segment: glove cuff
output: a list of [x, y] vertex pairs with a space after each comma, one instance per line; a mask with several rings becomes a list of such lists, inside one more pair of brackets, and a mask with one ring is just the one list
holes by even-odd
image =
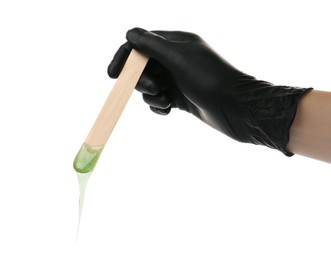
[[293, 102], [288, 111], [289, 113], [287, 117], [284, 121], [285, 132], [284, 135], [283, 140], [280, 141], [279, 146], [275, 146], [277, 147], [275, 148], [279, 150], [287, 156], [290, 157], [294, 155], [293, 153], [287, 150], [287, 146], [289, 142], [290, 138], [290, 129], [292, 125], [296, 115], [299, 102], [302, 97], [308, 92], [314, 89], [312, 88], [293, 88], [293, 90], [294, 94], [292, 98], [290, 98], [289, 102]]
[[[241, 123], [243, 127], [242, 131], [236, 133], [239, 141], [247, 142], [259, 145], [263, 145], [280, 151], [287, 156], [293, 156], [293, 153], [287, 150], [287, 146], [289, 142], [290, 134], [290, 129], [295, 118], [299, 101], [303, 95], [313, 88], [303, 88], [283, 86], [275, 86], [269, 83], [261, 81], [258, 81], [258, 88], [253, 89], [248, 95], [252, 98], [247, 98], [247, 96], [238, 103], [240, 103], [241, 111], [246, 111], [242, 114], [245, 114]], [[245, 133], [243, 135], [239, 133]]]

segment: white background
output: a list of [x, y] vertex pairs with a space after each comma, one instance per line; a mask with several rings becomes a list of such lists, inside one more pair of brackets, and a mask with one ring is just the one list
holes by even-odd
[[78, 184], [72, 161], [95, 119], [114, 82], [107, 76], [106, 69], [118, 47], [125, 41], [125, 32], [136, 25], [148, 29], [181, 30], [194, 32], [202, 36], [218, 52], [238, 68], [256, 77], [276, 83], [331, 91], [330, 63], [331, 59], [330, 8], [325, 1], [131, 1], [40, 1], [0, 1], [0, 164], [0, 259], [240, 259], [331, 259], [331, 168], [329, 164], [298, 156], [288, 158], [271, 149], [238, 143], [217, 132], [184, 112], [174, 111], [167, 117], [158, 116], [149, 111], [138, 92], [134, 92], [89, 181], [78, 243], [75, 239], [78, 216]]

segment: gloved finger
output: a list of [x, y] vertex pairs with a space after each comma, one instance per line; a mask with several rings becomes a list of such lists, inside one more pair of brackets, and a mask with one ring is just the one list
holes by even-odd
[[160, 115], [168, 115], [170, 113], [171, 109], [171, 107], [165, 108], [167, 109], [162, 109], [150, 106], [151, 111], [152, 111]]
[[120, 47], [116, 53], [115, 54], [111, 62], [108, 67], [108, 73], [109, 77], [113, 78], [117, 78], [119, 75], [130, 53], [132, 48], [129, 44], [128, 42], [127, 42], [120, 46]]
[[167, 31], [153, 30], [151, 32], [161, 36], [168, 40], [173, 41], [187, 41], [202, 40], [200, 36], [196, 34], [188, 32], [178, 31]]
[[153, 77], [148, 76], [148, 74], [144, 73], [146, 74], [142, 74], [137, 84], [135, 89], [141, 93], [150, 95], [155, 96], [159, 94], [161, 90], [158, 83], [156, 81]]
[[150, 58], [144, 70], [144, 73], [148, 73], [150, 75], [160, 75], [164, 73], [165, 71], [165, 69], [159, 62], [152, 58]]
[[169, 47], [168, 43], [165, 38], [152, 32], [145, 30], [141, 28], [133, 28], [127, 32], [126, 37], [128, 41], [132, 47], [150, 57], [154, 58], [162, 63], [166, 60], [169, 53]]
[[171, 102], [169, 98], [163, 93], [156, 96], [146, 95], [148, 94], [143, 94], [143, 100], [149, 105], [156, 108], [162, 109], [166, 109], [170, 107], [171, 106]]

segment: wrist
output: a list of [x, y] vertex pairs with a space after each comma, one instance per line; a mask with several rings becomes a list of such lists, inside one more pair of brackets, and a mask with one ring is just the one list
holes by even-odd
[[294, 154], [286, 149], [289, 142], [290, 133], [290, 129], [296, 115], [298, 105], [301, 98], [305, 93], [311, 90], [311, 88], [302, 88], [283, 86], [276, 86], [264, 81], [255, 80], [249, 90], [241, 87], [241, 90], [246, 89], [238, 97], [238, 105], [242, 115], [241, 120], [235, 123], [241, 125], [236, 132], [239, 141], [262, 145], [279, 150], [287, 156], [291, 156]]

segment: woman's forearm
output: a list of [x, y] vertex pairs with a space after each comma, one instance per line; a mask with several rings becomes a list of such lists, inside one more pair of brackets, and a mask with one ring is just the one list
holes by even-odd
[[319, 91], [312, 90], [302, 97], [299, 103], [296, 116], [290, 130], [290, 140], [287, 147], [292, 153], [301, 155], [326, 162], [331, 163], [331, 92]]

